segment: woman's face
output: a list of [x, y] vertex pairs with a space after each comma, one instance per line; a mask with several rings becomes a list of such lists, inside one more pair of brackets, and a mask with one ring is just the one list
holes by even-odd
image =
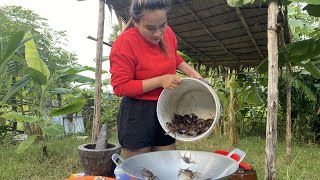
[[144, 11], [141, 19], [140, 22], [134, 22], [135, 28], [136, 26], [140, 33], [145, 39], [154, 44], [158, 44], [162, 38], [164, 32], [166, 28], [167, 22], [167, 14], [165, 10], [155, 10], [153, 11]]

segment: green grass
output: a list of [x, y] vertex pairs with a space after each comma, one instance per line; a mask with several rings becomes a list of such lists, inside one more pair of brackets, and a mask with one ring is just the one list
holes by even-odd
[[[320, 180], [320, 145], [305, 145], [303, 146], [293, 145], [292, 150], [292, 163], [289, 165], [287, 165], [286, 160], [286, 147], [284, 141], [280, 141], [277, 145], [277, 153], [276, 174], [276, 178], [282, 180], [286, 179], [291, 180]], [[265, 149], [265, 139], [257, 137], [250, 137], [248, 138], [239, 140], [237, 148], [238, 148], [246, 152], [246, 156], [243, 161], [251, 166], [256, 170], [257, 174], [259, 180], [264, 178]], [[179, 141], [177, 145], [178, 149], [199, 150], [209, 151], [220, 150], [226, 150], [230, 151], [236, 147], [228, 145], [228, 140], [223, 138], [213, 137], [212, 135], [209, 137], [204, 139], [197, 142], [189, 142], [185, 143]]]
[[[62, 180], [68, 178], [71, 174], [83, 172], [83, 169], [78, 156], [77, 147], [82, 144], [89, 143], [91, 139], [81, 140], [69, 136], [61, 139], [51, 139], [48, 143], [48, 147], [49, 157], [45, 159], [42, 155], [41, 146], [38, 144], [32, 146], [31, 148], [19, 155], [15, 154], [16, 145], [1, 145], [0, 150], [0, 180], [6, 180], [16, 179], [22, 180], [26, 179], [35, 180]], [[305, 145], [303, 146], [293, 145], [293, 162], [291, 165], [287, 165], [285, 155], [286, 151], [285, 146], [285, 142], [278, 142], [277, 151], [277, 179], [307, 179], [313, 180], [320, 179], [320, 154], [318, 145]], [[244, 162], [252, 166], [257, 171], [258, 179], [263, 179], [264, 175], [265, 144], [265, 140], [257, 137], [250, 137], [239, 141], [238, 147], [247, 153]], [[212, 136], [199, 141], [183, 143], [178, 141], [177, 145], [178, 149], [199, 150], [205, 151], [224, 150], [231, 150], [236, 147], [229, 146], [227, 139], [219, 138]], [[113, 135], [110, 142], [116, 144], [117, 140]]]

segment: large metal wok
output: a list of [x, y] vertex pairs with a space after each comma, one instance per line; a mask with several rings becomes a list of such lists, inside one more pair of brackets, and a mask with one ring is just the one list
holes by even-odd
[[[187, 169], [195, 173], [194, 177], [189, 179], [205, 180], [208, 179], [221, 179], [230, 175], [234, 173], [238, 168], [240, 163], [243, 159], [245, 157], [246, 153], [237, 148], [233, 150], [226, 156], [218, 154], [212, 152], [180, 150], [162, 151], [152, 152], [134, 156], [129, 158], [125, 160], [118, 154], [113, 154], [112, 159], [118, 167], [119, 167], [128, 175], [137, 179], [147, 179], [142, 175], [142, 171], [145, 169], [153, 173], [157, 178], [155, 179], [163, 180], [186, 179], [181, 176], [183, 170]], [[240, 156], [240, 158], [238, 162], [230, 157], [232, 154], [236, 154]], [[185, 161], [187, 157], [189, 161]]]

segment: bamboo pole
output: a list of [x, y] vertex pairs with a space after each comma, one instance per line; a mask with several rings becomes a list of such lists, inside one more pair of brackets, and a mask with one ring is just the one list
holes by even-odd
[[268, 10], [268, 28], [267, 32], [268, 38], [268, 92], [267, 113], [266, 136], [266, 145], [265, 152], [266, 150], [265, 161], [265, 175], [264, 179], [268, 180], [272, 180], [276, 179], [276, 164], [277, 130], [277, 122], [278, 100], [278, 48], [277, 43], [278, 45], [277, 32], [277, 25], [278, 7], [277, 0], [270, 0]]
[[105, 15], [105, 1], [103, 0], [99, 0], [99, 6], [98, 27], [97, 39], [96, 52], [96, 65], [95, 80], [96, 78], [95, 87], [95, 91], [94, 110], [94, 114], [92, 132], [92, 143], [96, 143], [98, 137], [101, 113], [101, 78], [102, 64], [103, 44], [104, 21]]

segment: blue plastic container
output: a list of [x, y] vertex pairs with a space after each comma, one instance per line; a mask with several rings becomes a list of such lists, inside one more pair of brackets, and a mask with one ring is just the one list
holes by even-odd
[[117, 180], [137, 180], [134, 178], [129, 178], [131, 177], [126, 174], [125, 173], [122, 169], [117, 166], [114, 171], [115, 176]]

